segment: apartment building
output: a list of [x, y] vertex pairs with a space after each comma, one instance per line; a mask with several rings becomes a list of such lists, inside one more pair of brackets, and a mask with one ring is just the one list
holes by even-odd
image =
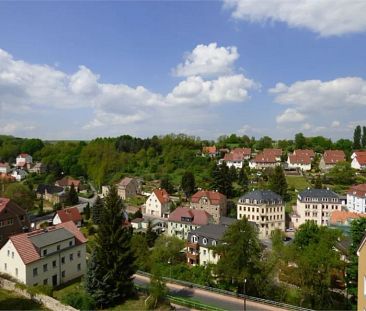
[[347, 193], [347, 209], [354, 212], [361, 213], [366, 213], [366, 184], [358, 184], [360, 185], [355, 185], [349, 188], [348, 192]]

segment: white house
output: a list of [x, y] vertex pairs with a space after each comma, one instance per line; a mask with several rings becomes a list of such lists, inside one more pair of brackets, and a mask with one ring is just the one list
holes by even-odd
[[351, 167], [357, 170], [359, 170], [366, 169], [366, 151], [355, 151], [352, 155], [351, 157], [352, 161], [351, 163]]
[[360, 213], [366, 213], [366, 184], [358, 184], [360, 185], [355, 185], [350, 188], [347, 193], [347, 209], [350, 211]]
[[22, 153], [18, 155], [16, 159], [16, 166], [19, 167], [23, 167], [27, 165], [27, 164], [31, 164], [33, 161], [32, 156], [29, 156], [31, 155], [24, 153]]
[[171, 203], [169, 195], [166, 191], [165, 189], [155, 189], [151, 195], [149, 197], [146, 202], [146, 215], [156, 217], [160, 217], [167, 218], [169, 214], [170, 211], [170, 207]]
[[3, 174], [7, 174], [9, 173], [11, 169], [8, 163], [0, 163], [0, 175], [1, 173]]
[[64, 223], [72, 220], [77, 227], [81, 227], [82, 223], [82, 217], [77, 207], [73, 206], [75, 207], [72, 207], [56, 211], [52, 221], [53, 225]]
[[311, 169], [311, 157], [304, 154], [293, 154], [288, 156], [287, 164], [289, 169], [299, 169], [303, 171], [310, 171]]
[[243, 166], [245, 160], [249, 160], [251, 155], [251, 149], [249, 148], [235, 148], [229, 153], [225, 154], [224, 158], [219, 160], [219, 164], [222, 164], [224, 161], [228, 167], [234, 166], [237, 169], [241, 169]]
[[27, 174], [27, 172], [22, 169], [14, 169], [11, 175], [12, 176], [17, 180], [15, 181], [20, 181], [26, 178]]
[[44, 285], [48, 285], [57, 286], [82, 276], [86, 270], [86, 239], [72, 221], [48, 228], [26, 233], [11, 236], [6, 244], [0, 250], [0, 272], [8, 274], [20, 282], [29, 286]]

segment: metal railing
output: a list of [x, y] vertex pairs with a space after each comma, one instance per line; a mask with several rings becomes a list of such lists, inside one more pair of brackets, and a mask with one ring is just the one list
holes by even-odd
[[[185, 281], [173, 279], [174, 278], [162, 277], [166, 282], [173, 283], [191, 288], [196, 288], [224, 295], [241, 298], [245, 298], [243, 294], [238, 294], [238, 293], [222, 289], [201, 285]], [[305, 308], [297, 306], [284, 303], [256, 297], [247, 295], [245, 295], [246, 299], [250, 301], [277, 307], [288, 310], [303, 311], [314, 311], [311, 309]], [[143, 271], [137, 271], [136, 274], [137, 274], [151, 278], [151, 274]]]

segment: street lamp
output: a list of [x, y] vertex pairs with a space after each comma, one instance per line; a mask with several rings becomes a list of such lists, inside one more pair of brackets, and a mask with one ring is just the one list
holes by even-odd
[[246, 284], [247, 280], [248, 279], [244, 278], [244, 286], [243, 290], [244, 294], [244, 301], [243, 299], [244, 303], [244, 311], [246, 311]]
[[170, 280], [171, 278], [171, 258], [168, 259], [168, 264], [170, 268]]

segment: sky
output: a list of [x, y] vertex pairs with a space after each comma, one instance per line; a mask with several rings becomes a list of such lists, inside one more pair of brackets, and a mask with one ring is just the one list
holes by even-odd
[[173, 133], [183, 133], [207, 139], [215, 139], [221, 135], [235, 134], [259, 137], [267, 135], [276, 139], [293, 138], [295, 133], [302, 132], [307, 136], [322, 135], [333, 139], [352, 138], [354, 128], [357, 124], [366, 125], [366, 0], [265, 0], [224, 0], [220, 1], [46, 1], [0, 2], [0, 134], [47, 139], [89, 139], [127, 134], [143, 137]]

